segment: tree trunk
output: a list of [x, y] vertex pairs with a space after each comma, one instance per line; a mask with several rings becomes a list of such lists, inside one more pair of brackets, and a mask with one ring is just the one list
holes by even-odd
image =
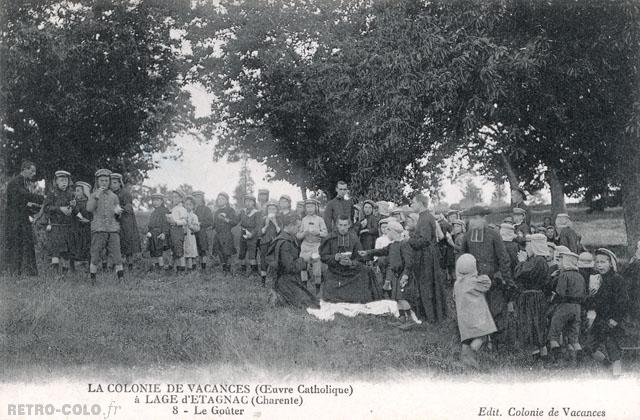
[[620, 163], [621, 183], [621, 190], [623, 213], [627, 240], [628, 252], [628, 256], [635, 254], [636, 245], [640, 239], [640, 140], [635, 135], [625, 139], [621, 152], [624, 157], [619, 159]]
[[509, 159], [505, 154], [501, 154], [500, 156], [503, 163], [504, 167], [510, 187], [510, 190], [519, 187], [519, 180], [517, 175]]
[[307, 191], [306, 187], [302, 186], [300, 187], [302, 198], [303, 200], [307, 200]]
[[566, 213], [567, 211], [565, 200], [564, 189], [564, 185], [558, 177], [555, 168], [550, 168], [547, 172], [548, 181], [551, 193], [551, 200], [552, 216], [555, 220], [555, 216], [560, 213]]
[[6, 217], [6, 206], [7, 200], [6, 193], [8, 178], [5, 154], [3, 152], [3, 155], [0, 159], [0, 272], [2, 272], [6, 266], [6, 239], [5, 235]]

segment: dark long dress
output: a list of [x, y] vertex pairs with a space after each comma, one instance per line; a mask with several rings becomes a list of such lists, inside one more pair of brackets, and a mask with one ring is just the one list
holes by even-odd
[[200, 230], [195, 233], [198, 250], [198, 254], [201, 256], [206, 256], [209, 252], [211, 245], [212, 232], [214, 221], [213, 213], [209, 207], [205, 205], [200, 205], [194, 210], [200, 224]]
[[[216, 234], [214, 238], [214, 249], [224, 265], [228, 262], [229, 257], [236, 254], [236, 248], [234, 242], [234, 237], [231, 229], [238, 224], [238, 218], [235, 211], [231, 206], [225, 206], [227, 207], [217, 209], [214, 214], [214, 219], [213, 224]], [[227, 222], [220, 218], [220, 214], [225, 214], [229, 221]]]
[[[152, 236], [147, 240], [147, 248], [151, 257], [158, 258], [162, 256], [164, 251], [169, 249], [169, 239], [171, 226], [168, 222], [166, 216], [171, 213], [163, 204], [161, 206], [153, 210], [150, 216], [148, 224], [148, 232], [150, 232]], [[158, 237], [158, 236], [164, 233], [165, 237], [164, 241]]]
[[319, 308], [319, 303], [316, 297], [305, 288], [299, 281], [301, 271], [306, 268], [307, 263], [298, 257], [300, 250], [294, 237], [286, 232], [282, 232], [272, 242], [266, 254], [274, 260], [275, 272], [274, 291], [289, 305], [300, 308]]
[[360, 220], [355, 226], [357, 232], [363, 249], [366, 250], [370, 250], [375, 248], [375, 242], [379, 235], [378, 228], [378, 223], [380, 219], [377, 215], [372, 214], [362, 218], [366, 219], [367, 223], [366, 227], [362, 227]]
[[634, 257], [631, 260], [628, 265], [623, 268], [621, 275], [625, 281], [625, 285], [628, 292], [629, 304], [628, 313], [636, 320], [640, 320], [640, 260]]
[[[362, 246], [355, 233], [350, 231], [345, 235], [340, 235], [337, 231], [330, 234], [322, 243], [319, 250], [322, 262], [328, 266], [323, 287], [323, 300], [334, 302], [367, 303], [381, 298], [382, 294], [371, 269], [358, 260], [358, 251], [362, 250]], [[351, 251], [351, 265], [345, 266], [335, 260], [335, 254]]]
[[73, 215], [66, 215], [59, 209], [62, 207], [69, 207], [74, 199], [74, 195], [70, 188], [63, 190], [55, 187], [53, 192], [47, 195], [43, 205], [44, 210], [49, 218], [49, 224], [52, 228], [48, 233], [48, 249], [52, 257], [57, 257], [70, 258], [72, 251], [71, 225], [73, 220]]
[[141, 242], [133, 207], [133, 199], [128, 189], [122, 187], [116, 194], [118, 195], [120, 206], [122, 207], [123, 211], [119, 219], [121, 227], [120, 236], [121, 251], [123, 256], [130, 257], [137, 253], [141, 253]]
[[7, 205], [5, 229], [6, 239], [6, 266], [9, 273], [15, 275], [25, 275], [34, 276], [38, 275], [35, 252], [35, 240], [33, 228], [28, 216], [35, 214], [38, 209], [28, 207], [27, 202], [42, 204], [43, 196], [30, 192], [29, 187], [29, 181], [20, 174], [7, 183]]
[[514, 273], [515, 281], [519, 289], [519, 293], [516, 302], [518, 327], [517, 325], [518, 340], [521, 344], [526, 346], [543, 347], [546, 341], [547, 333], [546, 311], [547, 303], [543, 291], [549, 287], [550, 277], [550, 269], [546, 259], [542, 256], [534, 256], [524, 262], [520, 262], [517, 266]]
[[409, 239], [409, 243], [416, 252], [414, 265], [417, 296], [416, 316], [431, 322], [439, 322], [447, 317], [445, 285], [446, 280], [440, 266], [440, 254], [436, 244], [436, 219], [427, 211], [423, 211], [419, 216], [418, 222], [413, 236]]
[[91, 226], [90, 222], [83, 222], [78, 219], [77, 215], [79, 214], [84, 218], [90, 221], [93, 217], [93, 214], [86, 209], [87, 199], [76, 200], [76, 204], [73, 215], [74, 215], [71, 227], [71, 234], [72, 258], [76, 261], [90, 261], [91, 232]]

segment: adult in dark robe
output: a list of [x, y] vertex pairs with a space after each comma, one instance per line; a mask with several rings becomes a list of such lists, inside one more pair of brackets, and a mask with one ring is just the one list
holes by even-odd
[[491, 212], [483, 207], [477, 205], [464, 213], [469, 217], [469, 229], [465, 234], [462, 244], [462, 253], [470, 253], [476, 258], [479, 275], [487, 275], [492, 281], [492, 287], [486, 295], [489, 306], [498, 330], [504, 330], [507, 325], [507, 315], [508, 303], [511, 299], [511, 292], [515, 289], [511, 269], [511, 261], [505, 247], [502, 239], [498, 232], [486, 226], [486, 216]]
[[358, 252], [362, 250], [362, 246], [356, 234], [350, 228], [350, 219], [346, 216], [341, 216], [338, 220], [335, 231], [322, 241], [319, 252], [322, 262], [328, 265], [322, 295], [324, 300], [335, 302], [366, 303], [380, 299], [382, 294], [372, 270], [361, 261]]
[[22, 165], [20, 174], [9, 181], [7, 187], [7, 203], [5, 228], [6, 240], [6, 266], [9, 273], [13, 275], [21, 275], [38, 276], [35, 252], [35, 242], [33, 228], [28, 216], [36, 214], [44, 199], [43, 196], [31, 192], [31, 182], [36, 173], [36, 168], [33, 163], [25, 161]]
[[215, 235], [213, 239], [214, 243], [214, 249], [219, 258], [224, 272], [230, 272], [230, 263], [229, 259], [236, 254], [235, 240], [233, 235], [232, 228], [238, 224], [238, 217], [235, 211], [229, 204], [229, 195], [223, 192], [218, 195], [216, 202], [217, 208], [214, 214], [214, 222], [213, 226], [215, 231]]
[[300, 280], [300, 271], [307, 269], [307, 263], [303, 259], [299, 257], [300, 249], [297, 243], [295, 235], [299, 228], [300, 224], [299, 218], [293, 213], [289, 215], [285, 216], [283, 222], [285, 225], [282, 231], [278, 235], [270, 244], [266, 256], [271, 262], [272, 267], [275, 269], [275, 279], [273, 287], [275, 292], [286, 304], [300, 308], [319, 308], [319, 303], [317, 298], [303, 286]]
[[512, 208], [516, 208], [525, 209], [526, 213], [524, 222], [529, 226], [531, 226], [531, 214], [529, 209], [526, 203], [525, 204], [526, 199], [526, 195], [525, 190], [519, 187], [515, 187], [517, 188], [512, 189], [511, 194]]
[[329, 201], [326, 206], [324, 212], [324, 216], [325, 224], [329, 233], [334, 232], [338, 219], [342, 216], [347, 216], [350, 221], [353, 220], [353, 216], [354, 210], [353, 205], [353, 201], [345, 198], [348, 191], [348, 187], [347, 183], [343, 181], [339, 181], [336, 186], [336, 197]]
[[136, 254], [141, 253], [141, 241], [133, 206], [133, 198], [129, 190], [124, 186], [123, 179], [121, 174], [113, 173], [111, 176], [111, 187], [118, 197], [120, 206], [123, 210], [119, 218], [120, 226], [120, 243], [122, 256], [127, 258], [127, 262], [130, 269], [134, 266], [131, 258]]
[[416, 316], [431, 322], [439, 322], [447, 317], [445, 284], [446, 280], [444, 272], [440, 267], [440, 255], [437, 245], [436, 228], [436, 219], [428, 210], [428, 198], [422, 194], [417, 194], [413, 199], [413, 207], [419, 214], [418, 221], [413, 234], [409, 239], [409, 243], [416, 253], [414, 263], [416, 293], [417, 291], [416, 306]]

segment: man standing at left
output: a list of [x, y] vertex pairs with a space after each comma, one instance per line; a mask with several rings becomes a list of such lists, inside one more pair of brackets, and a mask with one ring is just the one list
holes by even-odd
[[6, 258], [8, 272], [13, 275], [21, 275], [38, 276], [36, 263], [34, 235], [29, 215], [37, 213], [43, 200], [42, 196], [31, 192], [30, 185], [36, 173], [36, 165], [29, 161], [24, 161], [21, 166], [21, 171], [19, 175], [10, 180], [7, 186], [6, 238], [7, 243]]

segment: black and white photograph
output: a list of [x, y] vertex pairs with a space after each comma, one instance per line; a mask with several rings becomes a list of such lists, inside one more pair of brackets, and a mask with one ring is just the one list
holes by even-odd
[[640, 241], [640, 0], [0, 0], [0, 419], [581, 419], [637, 419], [640, 415]]

